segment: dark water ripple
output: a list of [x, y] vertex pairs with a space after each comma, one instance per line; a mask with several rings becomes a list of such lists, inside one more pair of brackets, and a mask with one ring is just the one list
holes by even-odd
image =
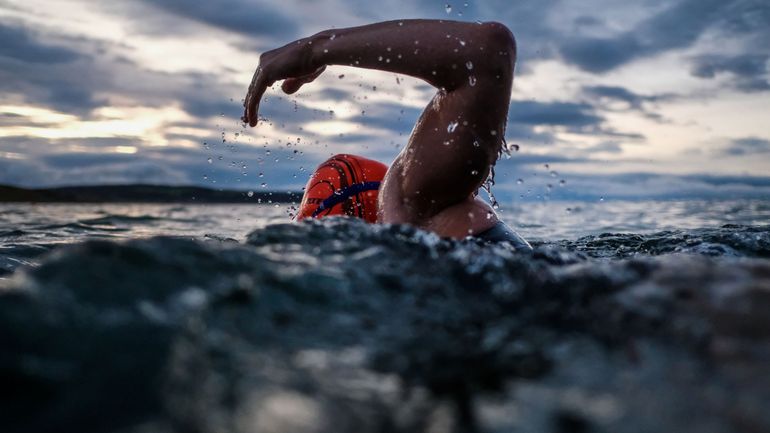
[[770, 258], [770, 226], [756, 226], [724, 225], [719, 228], [709, 228], [686, 230], [675, 230], [663, 231], [650, 234], [605, 233], [599, 235], [582, 237], [574, 241], [562, 241], [557, 243], [560, 247], [573, 251], [578, 251], [597, 258], [626, 258], [643, 255], [654, 256], [676, 253], [686, 253], [713, 256], [746, 257]]
[[[26, 268], [0, 284], [0, 387], [17, 391], [0, 394], [0, 424], [3, 432], [98, 431], [210, 432], [528, 431], [685, 432], [768, 431], [770, 418], [765, 405], [770, 396], [770, 262], [766, 261], [768, 228], [737, 226], [646, 235], [602, 235], [559, 244], [539, 245], [532, 254], [517, 253], [506, 246], [449, 241], [403, 226], [371, 226], [357, 221], [327, 219], [308, 223], [276, 225], [250, 233], [246, 244], [211, 238], [201, 240], [161, 237], [121, 242], [92, 241], [56, 249], [35, 268]], [[723, 245], [721, 255], [709, 245]]]

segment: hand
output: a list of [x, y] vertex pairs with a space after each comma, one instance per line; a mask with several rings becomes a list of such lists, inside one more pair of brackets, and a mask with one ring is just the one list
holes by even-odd
[[261, 56], [259, 65], [256, 70], [244, 101], [245, 112], [242, 121], [253, 127], [257, 124], [259, 103], [266, 90], [279, 80], [285, 80], [281, 89], [288, 94], [292, 94], [299, 90], [303, 85], [313, 81], [324, 72], [326, 65], [314, 66], [312, 60], [312, 48], [310, 44], [304, 41], [299, 41], [265, 53]]

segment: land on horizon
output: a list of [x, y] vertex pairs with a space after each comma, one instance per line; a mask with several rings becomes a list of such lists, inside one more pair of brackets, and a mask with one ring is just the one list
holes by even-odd
[[129, 184], [125, 185], [105, 185], [71, 186], [48, 188], [25, 188], [8, 185], [0, 185], [0, 203], [19, 202], [44, 203], [227, 203], [286, 203], [299, 202], [302, 197], [302, 192], [292, 191], [254, 191], [218, 189], [214, 189], [197, 186], [176, 186], [141, 184]]

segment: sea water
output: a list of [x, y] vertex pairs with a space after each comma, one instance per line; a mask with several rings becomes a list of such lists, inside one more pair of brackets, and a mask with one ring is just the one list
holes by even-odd
[[544, 202], [503, 208], [500, 216], [534, 244], [534, 252], [518, 252], [506, 245], [485, 245], [473, 239], [452, 242], [407, 226], [370, 225], [341, 217], [291, 224], [285, 205], [132, 205], [8, 204], [0, 206], [0, 426], [3, 432], [92, 431], [355, 432], [382, 431], [675, 431], [682, 432], [761, 431], [770, 429], [770, 319], [770, 201], [611, 202]]

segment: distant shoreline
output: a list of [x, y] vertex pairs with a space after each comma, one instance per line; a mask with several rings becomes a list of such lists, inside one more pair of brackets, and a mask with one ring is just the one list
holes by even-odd
[[254, 203], [299, 203], [302, 197], [302, 192], [296, 191], [254, 191], [249, 195], [250, 191], [227, 190], [220, 190], [195, 186], [169, 186], [142, 184], [132, 184], [128, 185], [108, 185], [74, 186], [47, 188], [24, 188], [7, 185], [0, 185], [0, 203], [160, 203]]

